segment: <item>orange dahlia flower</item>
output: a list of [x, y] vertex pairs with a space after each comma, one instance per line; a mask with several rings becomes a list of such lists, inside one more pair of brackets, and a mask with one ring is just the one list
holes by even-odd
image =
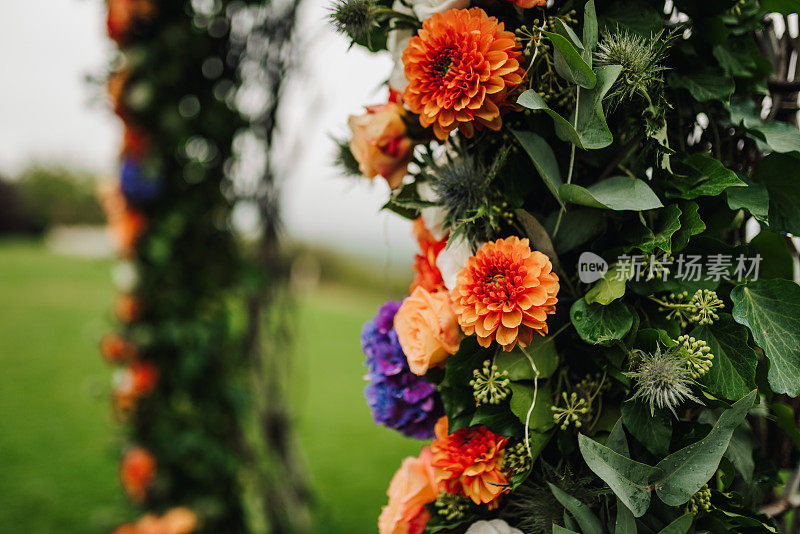
[[124, 257], [129, 257], [133, 255], [137, 241], [144, 231], [146, 226], [146, 220], [143, 213], [130, 207], [127, 202], [119, 186], [101, 186], [99, 193], [102, 206], [107, 216], [109, 232], [120, 255]]
[[455, 289], [450, 293], [461, 329], [468, 335], [476, 334], [480, 345], [487, 348], [494, 339], [508, 352], [518, 344], [528, 346], [532, 340], [534, 331], [544, 335], [548, 330], [546, 322], [547, 315], [554, 313], [559, 287], [558, 277], [552, 270], [552, 264], [545, 254], [530, 249], [528, 239], [513, 237], [486, 243], [458, 274]]
[[158, 379], [158, 370], [152, 363], [136, 361], [120, 373], [115, 375], [115, 383], [112, 394], [116, 409], [123, 414], [132, 409], [139, 398], [150, 393], [156, 386]]
[[126, 363], [131, 361], [136, 358], [138, 351], [136, 345], [122, 335], [115, 333], [109, 333], [102, 338], [100, 344], [101, 355], [110, 363]]
[[500, 108], [507, 96], [508, 88], [522, 83], [524, 73], [518, 62], [522, 50], [513, 33], [504, 29], [504, 24], [494, 17], [490, 17], [481, 9], [476, 7], [437, 13], [426, 20], [416, 36], [411, 39], [402, 56], [409, 84], [404, 93], [404, 100], [413, 113], [420, 114], [420, 123], [424, 128], [432, 125], [437, 138], [443, 140], [457, 127], [469, 138], [473, 135], [475, 128], [484, 126], [497, 131], [501, 127]]
[[489, 503], [491, 508], [497, 507], [496, 499], [508, 488], [508, 481], [502, 470], [505, 447], [509, 438], [494, 433], [483, 426], [459, 429], [452, 434], [448, 432], [448, 421], [446, 415], [438, 421], [435, 427], [436, 439], [430, 444], [433, 455], [432, 464], [436, 471], [437, 484], [448, 493], [464, 495], [477, 504]]
[[414, 221], [413, 230], [421, 251], [421, 253], [416, 255], [413, 268], [415, 275], [414, 280], [410, 287], [409, 291], [413, 292], [416, 287], [421, 287], [430, 292], [434, 292], [446, 289], [441, 273], [436, 263], [439, 254], [445, 247], [447, 243], [447, 238], [437, 240], [427, 228], [421, 216]]
[[430, 518], [430, 513], [426, 510], [425, 505], [436, 500], [438, 493], [434, 470], [431, 464], [433, 456], [430, 448], [424, 446], [418, 458], [409, 457], [404, 460], [400, 468], [392, 478], [387, 493], [389, 500], [387, 505], [383, 508], [378, 520], [379, 534], [420, 534]]
[[156, 10], [155, 3], [151, 0], [108, 0], [107, 26], [108, 36], [119, 43], [124, 43], [127, 39], [129, 33], [133, 24], [138, 20], [147, 20], [151, 19], [155, 16]]
[[348, 122], [352, 132], [350, 150], [359, 165], [360, 172], [367, 178], [372, 179], [379, 175], [385, 178], [392, 190], [399, 187], [407, 171], [407, 167], [412, 157], [413, 143], [407, 135], [407, 127], [404, 121], [405, 111], [401, 103], [393, 101], [384, 104], [368, 106], [365, 114], [358, 116], [350, 116]]
[[153, 456], [146, 450], [140, 447], [135, 447], [128, 450], [123, 456], [120, 467], [120, 478], [123, 488], [133, 501], [138, 502], [142, 502], [146, 496], [147, 492], [155, 477], [156, 471], [156, 462]]

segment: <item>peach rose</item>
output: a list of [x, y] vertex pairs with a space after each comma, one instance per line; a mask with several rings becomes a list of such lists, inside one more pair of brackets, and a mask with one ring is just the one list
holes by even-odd
[[438, 493], [436, 488], [434, 468], [430, 465], [433, 457], [430, 448], [424, 446], [418, 458], [409, 457], [404, 460], [400, 468], [392, 478], [387, 493], [389, 499], [387, 505], [383, 507], [378, 523], [380, 534], [421, 534], [430, 516], [424, 505], [435, 500]]
[[392, 189], [397, 188], [402, 182], [412, 155], [412, 142], [406, 135], [407, 127], [403, 120], [405, 112], [401, 104], [396, 102], [390, 102], [380, 105], [368, 106], [366, 114], [359, 116], [350, 116], [348, 123], [353, 133], [349, 148], [359, 164], [360, 171], [370, 180], [379, 175], [385, 178]]
[[457, 321], [449, 296], [446, 292], [431, 293], [421, 287], [416, 287], [410, 296], [404, 300], [395, 317], [394, 324], [398, 339], [409, 364], [410, 369], [414, 374], [423, 375], [432, 367], [442, 364], [450, 356], [457, 352], [463, 335]]

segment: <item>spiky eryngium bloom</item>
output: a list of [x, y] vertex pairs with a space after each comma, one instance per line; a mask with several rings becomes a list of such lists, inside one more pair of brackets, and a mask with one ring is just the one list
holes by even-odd
[[702, 511], [708, 511], [712, 508], [711, 501], [711, 491], [708, 484], [704, 484], [700, 490], [692, 496], [687, 504], [686, 511], [692, 515], [696, 515]]
[[331, 5], [329, 18], [336, 31], [346, 35], [355, 40], [361, 39], [367, 36], [371, 30], [377, 26], [376, 14], [377, 6], [373, 0], [340, 0]]
[[463, 519], [470, 507], [470, 500], [462, 495], [443, 492], [438, 495], [434, 503], [437, 513], [447, 521], [451, 521]]
[[348, 142], [340, 139], [335, 139], [336, 147], [336, 152], [334, 158], [334, 165], [340, 169], [345, 176], [352, 177], [358, 177], [362, 176], [359, 166], [359, 163], [353, 155]]
[[501, 220], [509, 220], [513, 217], [496, 189], [491, 187], [492, 182], [502, 167], [510, 151], [510, 147], [502, 147], [488, 167], [473, 154], [462, 154], [439, 166], [431, 160], [426, 162], [430, 169], [427, 177], [438, 202], [445, 210], [444, 224], [451, 232], [451, 242], [455, 241], [452, 237], [464, 234], [473, 246], [488, 240], [499, 230]]
[[686, 361], [693, 379], [697, 379], [705, 375], [711, 368], [713, 364], [714, 355], [710, 353], [711, 349], [706, 342], [687, 335], [681, 335], [677, 340], [678, 345], [682, 347], [685, 351]]
[[485, 360], [482, 370], [474, 369], [473, 374], [474, 378], [469, 383], [473, 390], [473, 394], [475, 399], [478, 404], [498, 404], [507, 398], [510, 393], [508, 375], [508, 371], [498, 372], [498, 365], [493, 365], [490, 360]]
[[677, 417], [675, 408], [687, 400], [692, 400], [701, 403], [691, 392], [691, 386], [695, 384], [685, 360], [680, 354], [681, 346], [675, 346], [662, 353], [660, 345], [654, 354], [643, 354], [634, 371], [625, 374], [636, 381], [636, 391], [632, 399], [642, 399], [649, 404], [653, 416], [656, 406], [660, 409], [667, 408]]
[[646, 38], [621, 28], [617, 27], [613, 32], [604, 32], [594, 55], [599, 66], [621, 65], [623, 70], [607, 96], [614, 107], [625, 100], [631, 100], [638, 95], [651, 105], [657, 102], [658, 98], [653, 98], [655, 92], [660, 93], [663, 82], [663, 72], [666, 68], [660, 64], [665, 59], [668, 49], [674, 41], [676, 35], [673, 31], [665, 36], [663, 30]]

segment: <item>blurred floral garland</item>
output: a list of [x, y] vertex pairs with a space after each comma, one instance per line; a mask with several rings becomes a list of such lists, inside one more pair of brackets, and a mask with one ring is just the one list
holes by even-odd
[[338, 161], [348, 175], [385, 178], [391, 192], [385, 208], [412, 220], [419, 247], [409, 297], [383, 305], [361, 334], [368, 369], [366, 395], [376, 423], [429, 442], [416, 458], [406, 458], [390, 483], [378, 524], [380, 534], [463, 533], [467, 534], [765, 532], [799, 528], [798, 401], [800, 390], [800, 288], [793, 280], [797, 251], [787, 236], [800, 231], [797, 194], [800, 135], [795, 124], [777, 121], [769, 103], [791, 98], [764, 99], [768, 89], [795, 93], [800, 85], [776, 82], [771, 74], [785, 74], [799, 47], [772, 25], [799, 8], [796, 2], [709, 0], [705, 2], [645, 0], [337, 0], [330, 9], [333, 26], [356, 44], [377, 52], [386, 48], [396, 63], [388, 79], [389, 99], [348, 120], [353, 137], [340, 144]]
[[[118, 182], [103, 192], [103, 201], [119, 256], [113, 275], [120, 292], [114, 306], [119, 327], [101, 340], [102, 355], [120, 368], [114, 375], [112, 396], [115, 415], [128, 425], [128, 440], [120, 464], [120, 483], [132, 501], [148, 512], [140, 520], [117, 527], [115, 534], [187, 534], [191, 532], [250, 532], [261, 496], [249, 494], [248, 481], [259, 457], [249, 446], [247, 418], [252, 416], [250, 370], [244, 345], [246, 327], [243, 292], [246, 265], [230, 223], [232, 200], [225, 192], [236, 155], [232, 146], [237, 132], [245, 131], [249, 124], [233, 103], [239, 84], [239, 56], [230, 49], [231, 20], [246, 7], [243, 2], [161, 2], [153, 0], [108, 0], [108, 35], [119, 44], [119, 53], [108, 81], [108, 93], [115, 112], [125, 124]], [[247, 287], [254, 287], [252, 274]]]

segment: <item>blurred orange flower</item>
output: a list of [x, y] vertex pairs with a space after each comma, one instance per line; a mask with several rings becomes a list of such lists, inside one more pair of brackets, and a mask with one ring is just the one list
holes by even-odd
[[543, 7], [547, 5], [547, 0], [510, 0], [522, 8], [526, 9], [536, 7]]
[[446, 415], [438, 421], [435, 428], [436, 437], [431, 444], [433, 455], [432, 465], [436, 470], [436, 480], [447, 493], [464, 495], [477, 504], [489, 503], [491, 509], [498, 505], [496, 499], [507, 489], [508, 481], [502, 471], [505, 446], [509, 438], [494, 433], [482, 426], [459, 429], [452, 434], [448, 432], [448, 421]]
[[130, 71], [127, 69], [122, 69], [114, 72], [110, 75], [107, 81], [107, 93], [110, 100], [114, 113], [125, 121], [127, 114], [126, 115], [124, 100], [123, 96], [130, 76]]
[[198, 519], [195, 513], [190, 509], [183, 507], [177, 507], [168, 511], [162, 516], [158, 516], [154, 514], [147, 514], [143, 516], [135, 523], [121, 525], [114, 530], [112, 534], [190, 534], [196, 530], [198, 526]]
[[384, 506], [378, 520], [379, 534], [420, 534], [430, 518], [430, 514], [424, 506], [436, 499], [438, 494], [434, 470], [431, 464], [433, 455], [429, 447], [424, 447], [418, 458], [407, 457], [393, 477], [387, 490], [388, 504]]
[[427, 228], [423, 219], [420, 217], [414, 221], [413, 230], [421, 251], [421, 253], [416, 255], [413, 267], [415, 274], [414, 280], [410, 287], [409, 291], [413, 292], [416, 287], [421, 287], [430, 292], [434, 292], [442, 290], [446, 290], [441, 273], [436, 263], [439, 254], [445, 247], [447, 243], [447, 237], [437, 241]]
[[128, 124], [125, 124], [123, 142], [122, 155], [131, 156], [138, 158], [142, 158], [146, 155], [149, 141], [148, 137], [145, 131], [139, 127]]
[[423, 375], [432, 367], [443, 364], [449, 356], [457, 352], [463, 335], [460, 330], [447, 292], [431, 293], [421, 287], [416, 287], [410, 296], [404, 299], [394, 319], [394, 324], [399, 342], [407, 359], [411, 372], [418, 375]]
[[126, 41], [131, 28], [135, 21], [140, 20], [148, 20], [153, 18], [156, 12], [156, 8], [153, 0], [108, 0], [107, 11], [107, 30], [109, 37], [121, 44]]
[[158, 369], [151, 363], [138, 361], [135, 362], [115, 376], [115, 382], [112, 394], [116, 409], [120, 412], [125, 413], [132, 409], [136, 401], [143, 396], [148, 394], [154, 389], [158, 379]]
[[509, 87], [521, 84], [524, 73], [518, 62], [522, 50], [513, 33], [505, 30], [503, 23], [488, 15], [479, 7], [468, 9], [456, 9], [434, 15], [423, 22], [422, 29], [410, 41], [403, 54], [405, 74], [409, 82], [403, 97], [411, 111], [420, 115], [420, 124], [424, 127], [432, 126], [437, 139], [445, 140], [453, 129], [458, 128], [470, 138], [476, 129], [484, 126], [496, 131], [501, 127], [500, 108], [506, 98]]
[[528, 346], [532, 340], [534, 331], [544, 335], [548, 330], [546, 322], [547, 315], [555, 313], [559, 284], [557, 275], [552, 272], [552, 264], [545, 254], [530, 249], [528, 240], [511, 237], [484, 244], [477, 254], [469, 259], [466, 266], [458, 273], [456, 286], [451, 293], [454, 308], [463, 331], [468, 335], [476, 334], [481, 346], [488, 347], [494, 339], [508, 352], [518, 344]]
[[349, 117], [348, 123], [352, 132], [350, 150], [359, 164], [360, 170], [365, 177], [372, 179], [379, 175], [384, 177], [393, 190], [401, 184], [412, 156], [412, 141], [406, 136], [407, 128], [403, 119], [406, 114], [401, 103], [391, 101], [385, 104], [367, 106], [365, 115]]
[[100, 344], [101, 353], [107, 362], [116, 364], [123, 363], [127, 363], [135, 359], [138, 353], [136, 345], [122, 335], [115, 333], [109, 333], [102, 338]]
[[120, 255], [124, 257], [133, 256], [136, 243], [146, 227], [146, 221], [143, 213], [130, 207], [119, 187], [106, 186], [100, 188], [99, 194], [102, 205], [107, 217], [109, 230], [115, 245]]
[[117, 318], [123, 323], [130, 323], [135, 321], [141, 317], [143, 306], [140, 300], [135, 295], [127, 294], [119, 294], [115, 299], [114, 307]]
[[123, 456], [120, 467], [120, 478], [123, 488], [133, 501], [137, 502], [141, 502], [145, 499], [147, 492], [155, 477], [156, 473], [156, 462], [152, 455], [146, 450], [140, 447], [135, 447], [128, 450]]

